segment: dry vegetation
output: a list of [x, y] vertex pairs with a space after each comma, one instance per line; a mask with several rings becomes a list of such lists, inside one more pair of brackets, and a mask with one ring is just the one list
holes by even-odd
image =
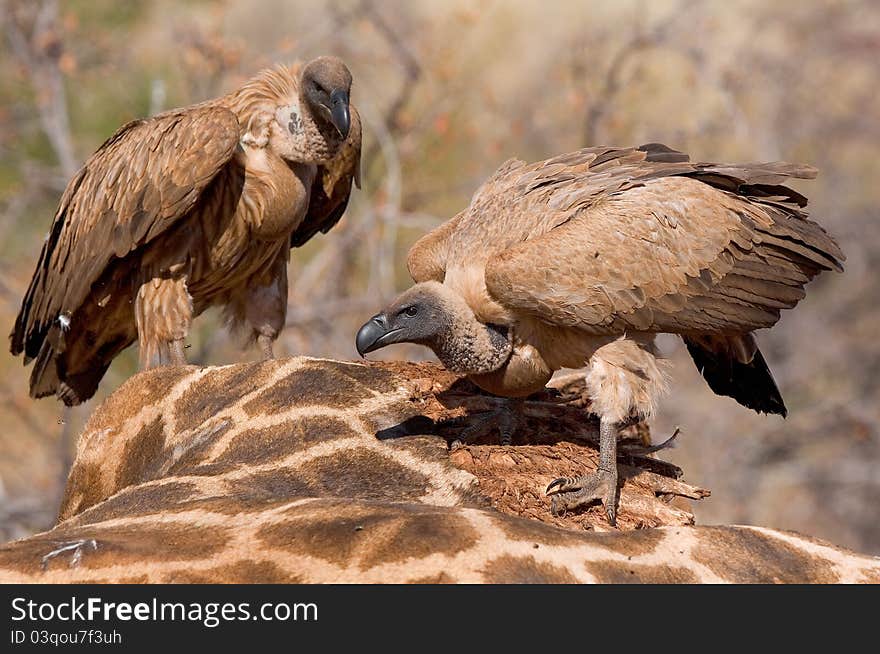
[[[0, 324], [10, 329], [59, 195], [80, 161], [126, 120], [220, 94], [267, 64], [331, 52], [346, 58], [355, 76], [353, 95], [365, 123], [364, 183], [341, 226], [293, 254], [288, 325], [280, 351], [351, 359], [356, 326], [407, 283], [402, 259], [416, 237], [462, 208], [482, 178], [509, 156], [534, 160], [587, 145], [663, 141], [702, 160], [800, 160], [820, 167], [820, 179], [800, 186], [811, 197], [813, 214], [839, 238], [848, 257], [845, 276], [828, 275], [811, 286], [809, 299], [760, 340], [788, 403], [790, 419], [756, 417], [727, 399], [714, 399], [674, 340], [665, 341], [676, 365], [674, 390], [654, 425], [657, 438], [683, 425], [678, 448], [664, 455], [685, 469], [688, 481], [714, 489], [695, 509], [700, 523], [745, 522], [803, 531], [858, 549], [880, 553], [880, 430], [880, 353], [873, 339], [880, 322], [875, 282], [880, 255], [876, 208], [880, 202], [880, 94], [880, 5], [870, 0], [834, 1], [572, 2], [420, 0], [416, 2], [260, 0], [137, 3], [108, 0], [0, 0], [0, 81]], [[51, 524], [70, 458], [72, 441], [91, 409], [135, 370], [136, 356], [128, 352], [114, 363], [95, 401], [70, 413], [51, 400], [35, 402], [26, 397], [26, 372], [9, 354], [0, 354], [0, 453], [0, 540], [20, 536]], [[188, 355], [196, 363], [224, 363], [256, 356], [231, 342], [213, 312], [197, 321]], [[399, 349], [388, 356], [425, 357], [421, 350]]]

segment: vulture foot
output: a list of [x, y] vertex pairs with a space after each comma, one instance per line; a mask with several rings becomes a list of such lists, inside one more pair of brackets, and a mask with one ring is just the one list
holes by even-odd
[[600, 470], [596, 473], [577, 477], [559, 478], [550, 483], [547, 489], [548, 494], [553, 493], [551, 504], [551, 511], [554, 516], [562, 515], [565, 511], [587, 505], [597, 500], [603, 502], [610, 523], [613, 527], [616, 522], [617, 473]]
[[551, 512], [557, 516], [567, 510], [578, 508], [598, 500], [603, 503], [609, 522], [612, 526], [616, 526], [618, 478], [616, 458], [617, 454], [617, 437], [620, 425], [605, 418], [600, 418], [600, 458], [598, 471], [592, 474], [575, 477], [557, 478], [548, 485], [546, 493], [553, 496], [551, 502]]
[[522, 400], [510, 399], [499, 399], [499, 408], [479, 414], [471, 419], [471, 424], [463, 429], [451, 445], [451, 449], [455, 450], [467, 443], [472, 442], [481, 436], [498, 430], [501, 445], [510, 445], [514, 435], [523, 423]]

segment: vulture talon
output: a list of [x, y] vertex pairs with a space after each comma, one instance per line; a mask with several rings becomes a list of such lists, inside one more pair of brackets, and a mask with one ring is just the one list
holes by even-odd
[[602, 470], [596, 473], [573, 478], [564, 478], [556, 480], [548, 486], [548, 490], [559, 482], [559, 487], [551, 497], [551, 513], [555, 516], [559, 516], [565, 511], [579, 508], [600, 501], [604, 506], [610, 523], [613, 527], [616, 522], [617, 474]]
[[[568, 490], [567, 485], [574, 483], [575, 478], [565, 477], [561, 477], [553, 480], [547, 487], [545, 493], [546, 495], [550, 495], [554, 493], [559, 493]], [[555, 491], [553, 489], [558, 486]]]
[[502, 399], [499, 407], [471, 417], [472, 423], [463, 429], [453, 443], [453, 447], [457, 442], [459, 447], [466, 443], [470, 443], [487, 434], [497, 430], [499, 437], [499, 443], [504, 446], [511, 445], [514, 436], [519, 430], [522, 420], [522, 401]]
[[267, 335], [260, 334], [257, 338], [257, 342], [263, 361], [271, 360], [275, 358], [273, 347], [274, 339]]
[[616, 526], [616, 513], [615, 508], [611, 507], [606, 509], [606, 513], [609, 523], [612, 527]]

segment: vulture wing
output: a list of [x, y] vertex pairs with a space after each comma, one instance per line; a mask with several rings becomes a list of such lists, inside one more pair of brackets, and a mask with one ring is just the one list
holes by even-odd
[[302, 222], [291, 235], [291, 247], [300, 247], [313, 237], [317, 232], [326, 233], [340, 220], [347, 207], [353, 183], [359, 188], [361, 187], [360, 172], [361, 146], [361, 124], [359, 115], [354, 106], [350, 105], [351, 124], [349, 135], [334, 159], [319, 167], [311, 189], [308, 212]]
[[[784, 163], [733, 165], [688, 163], [685, 156], [655, 144], [636, 150], [583, 151], [538, 164], [520, 173], [513, 192], [521, 196], [513, 202], [532, 211], [522, 219], [533, 227], [523, 229], [524, 236], [489, 259], [484, 273], [488, 292], [504, 306], [532, 314], [547, 322], [606, 334], [626, 329], [688, 334], [709, 331], [746, 331], [774, 325], [781, 309], [793, 307], [804, 295], [803, 285], [822, 270], [839, 269], [843, 255], [832, 238], [801, 211], [807, 199], [781, 184], [789, 177], [813, 178], [815, 169]], [[534, 224], [546, 226], [534, 235]]]
[[[493, 210], [493, 201], [506, 195], [512, 179], [516, 179], [512, 172], [525, 166], [525, 162], [515, 159], [510, 159], [501, 165], [498, 170], [480, 186], [474, 194], [471, 204], [467, 209], [437, 227], [422, 237], [410, 248], [407, 258], [407, 266], [413, 280], [417, 283], [428, 281], [444, 282], [447, 264], [472, 259], [469, 245], [481, 249], [487, 240], [485, 232], [480, 228], [488, 222], [480, 219], [488, 214], [494, 218], [498, 217], [498, 212]], [[493, 244], [497, 244], [497, 238], [491, 238]], [[501, 221], [490, 221], [495, 224]]]
[[459, 227], [463, 214], [458, 214], [419, 239], [410, 249], [407, 258], [407, 266], [413, 280], [417, 283], [428, 281], [444, 282], [449, 250], [450, 238]]
[[49, 328], [61, 313], [72, 313], [82, 304], [94, 283], [112, 261], [149, 242], [187, 214], [194, 207], [202, 192], [233, 155], [238, 144], [240, 131], [237, 119], [231, 111], [217, 106], [203, 105], [169, 112], [124, 125], [89, 158], [65, 190], [11, 335], [11, 352], [16, 355], [24, 351], [28, 358], [36, 357]]

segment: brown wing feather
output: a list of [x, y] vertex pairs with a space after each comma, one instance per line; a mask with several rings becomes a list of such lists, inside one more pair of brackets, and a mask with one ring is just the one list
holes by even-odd
[[653, 152], [619, 150], [599, 153], [584, 166], [585, 158], [574, 152], [530, 168], [531, 182], [518, 185], [520, 197], [507, 202], [528, 210], [519, 217], [523, 223], [549, 225], [548, 229], [507, 246], [486, 263], [485, 278], [489, 294], [507, 308], [529, 312], [547, 322], [607, 333], [630, 329], [684, 333], [723, 330], [746, 331], [775, 324], [781, 309], [791, 307], [803, 297], [803, 284], [821, 271], [839, 267], [843, 256], [835, 242], [816, 224], [806, 219], [801, 209], [807, 200], [779, 183], [789, 177], [812, 177], [814, 169], [781, 163], [728, 166], [670, 161], [668, 151], [660, 152], [661, 160], [652, 162]]
[[449, 238], [456, 232], [463, 214], [458, 214], [420, 238], [416, 242], [409, 250], [407, 258], [407, 264], [408, 270], [413, 280], [418, 283], [426, 281], [444, 281], [449, 251]]
[[239, 124], [234, 114], [221, 106], [202, 105], [131, 122], [122, 127], [90, 157], [65, 190], [11, 335], [11, 352], [16, 355], [24, 351], [31, 358], [37, 355], [49, 327], [61, 313], [72, 313], [80, 306], [94, 283], [112, 261], [149, 242], [184, 216], [193, 208], [202, 192], [233, 155], [239, 141]]
[[350, 104], [351, 125], [348, 137], [333, 160], [319, 167], [311, 188], [308, 212], [302, 222], [291, 235], [291, 247], [300, 247], [319, 232], [326, 233], [337, 224], [346, 210], [351, 193], [352, 183], [361, 189], [360, 169], [362, 129], [359, 115], [354, 106]]
[[[493, 211], [495, 199], [503, 196], [517, 178], [514, 172], [525, 167], [525, 162], [515, 159], [510, 159], [502, 164], [475, 192], [469, 207], [423, 236], [410, 248], [407, 258], [407, 267], [414, 282], [435, 281], [443, 282], [450, 257], [457, 258], [468, 258], [468, 244], [479, 249], [486, 243], [485, 234], [479, 229], [484, 225], [484, 221], [479, 220], [480, 216], [490, 214], [497, 219], [497, 212]], [[461, 248], [462, 243], [466, 246]]]

